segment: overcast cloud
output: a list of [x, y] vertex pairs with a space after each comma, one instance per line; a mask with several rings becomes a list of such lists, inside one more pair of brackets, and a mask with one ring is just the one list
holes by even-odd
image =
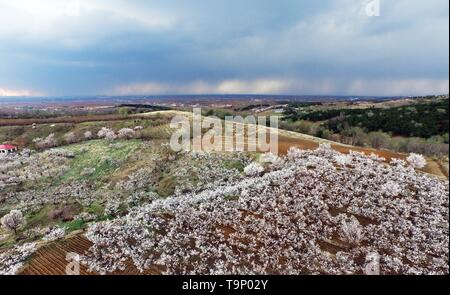
[[449, 93], [449, 0], [381, 0], [381, 16], [368, 17], [365, 10], [367, 0], [320, 0], [316, 1], [286, 0], [273, 1], [261, 0], [183, 0], [129, 1], [107, 0], [0, 0], [0, 96], [29, 95], [164, 94], [229, 93], [362, 95], [405, 95]]

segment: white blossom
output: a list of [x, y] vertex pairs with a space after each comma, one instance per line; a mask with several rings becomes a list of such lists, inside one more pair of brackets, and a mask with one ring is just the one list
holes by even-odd
[[120, 200], [114, 198], [110, 200], [109, 200], [106, 205], [105, 208], [105, 214], [107, 215], [116, 216], [119, 212], [119, 211], [121, 204]]
[[117, 138], [117, 136], [114, 131], [108, 128], [104, 127], [102, 127], [100, 131], [97, 134], [98, 137], [100, 138], [104, 138], [108, 140], [113, 140]]
[[[320, 274], [366, 274], [378, 273], [389, 274], [448, 274], [448, 246], [448, 182], [415, 171], [397, 161], [390, 165], [385, 164], [381, 158], [350, 152], [351, 164], [340, 168], [335, 165], [338, 152], [323, 147], [315, 151], [291, 150], [280, 168], [246, 177], [221, 178], [227, 173], [220, 174], [214, 186], [202, 185], [166, 198], [159, 198], [133, 207], [127, 215], [108, 221], [92, 224], [85, 235], [94, 245], [82, 259], [90, 269], [105, 273], [125, 268], [125, 263], [130, 260], [140, 270], [159, 265], [163, 274]], [[391, 188], [398, 184], [403, 190], [394, 198], [384, 193], [381, 187], [388, 183]], [[378, 264], [365, 268], [373, 259], [364, 260], [376, 253], [384, 253]], [[197, 169], [208, 171], [202, 166], [193, 165], [190, 170], [182, 169], [185, 176]], [[202, 159], [217, 157], [210, 163], [220, 163], [219, 156], [195, 155]]]
[[352, 157], [348, 155], [340, 154], [341, 155], [336, 155], [334, 158], [337, 164], [344, 166], [351, 163]]
[[426, 159], [423, 156], [419, 154], [412, 153], [408, 156], [407, 160], [410, 165], [414, 168], [417, 169], [421, 169], [425, 167], [427, 163]]
[[32, 141], [37, 144], [36, 145], [37, 147], [42, 149], [47, 148], [49, 148], [57, 146], [57, 141], [55, 135], [56, 134], [51, 133], [44, 139], [40, 138], [36, 138]]
[[0, 253], [0, 275], [13, 275], [17, 273], [23, 266], [24, 261], [37, 250], [36, 243], [24, 243], [26, 244], [19, 245], [3, 253]]
[[244, 169], [244, 171], [245, 175], [250, 176], [256, 176], [260, 174], [264, 171], [264, 168], [259, 164], [254, 162], [252, 163], [251, 163], [247, 166]]
[[397, 196], [402, 192], [402, 188], [397, 182], [393, 181], [389, 181], [387, 182], [381, 186], [381, 189], [382, 193], [388, 196]]
[[9, 213], [2, 217], [0, 221], [1, 221], [2, 226], [7, 229], [16, 232], [19, 227], [24, 223], [24, 220], [22, 212], [18, 210], [11, 210], [10, 213]]
[[87, 131], [83, 133], [85, 134], [84, 135], [85, 139], [89, 139], [88, 140], [93, 138], [93, 135], [91, 131]]
[[339, 233], [341, 238], [345, 241], [351, 244], [355, 244], [357, 245], [362, 241], [363, 237], [363, 229], [361, 225], [358, 220], [354, 217], [353, 216], [349, 219], [348, 219], [344, 217], [341, 223], [341, 227]]
[[264, 163], [272, 163], [270, 164], [276, 163], [280, 161], [280, 158], [276, 155], [272, 153], [265, 153], [261, 155], [261, 161]]
[[85, 222], [89, 222], [94, 221], [97, 217], [96, 215], [85, 212], [82, 212], [74, 217], [74, 220], [81, 220]]
[[122, 139], [130, 139], [134, 137], [135, 135], [135, 131], [133, 129], [127, 128], [123, 128], [118, 131], [118, 137]]
[[63, 228], [57, 227], [56, 227], [49, 229], [49, 230], [45, 235], [43, 238], [44, 241], [48, 242], [57, 240], [63, 238], [65, 235], [65, 231]]

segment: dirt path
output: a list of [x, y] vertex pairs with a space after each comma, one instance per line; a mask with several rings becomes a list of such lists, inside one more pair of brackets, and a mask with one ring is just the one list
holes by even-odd
[[[393, 158], [406, 159], [407, 155], [400, 153], [384, 150], [378, 150], [370, 148], [359, 147], [347, 145], [308, 135], [285, 130], [268, 127], [263, 127], [267, 131], [272, 131], [276, 130], [278, 133], [278, 153], [284, 155], [292, 147], [296, 147], [300, 149], [316, 149], [320, 143], [327, 143], [331, 144], [332, 148], [343, 153], [349, 153], [351, 150], [364, 153], [368, 155], [373, 153], [386, 159], [387, 163]], [[427, 159], [428, 164], [422, 171], [439, 177], [443, 179], [448, 179], [448, 173], [440, 163], [432, 159]], [[167, 111], [161, 111], [145, 113], [138, 115], [149, 117], [156, 115], [161, 115], [176, 116], [174, 115], [186, 116], [192, 119], [192, 113], [184, 111], [178, 111], [171, 110]], [[208, 123], [208, 117], [201, 117]]]

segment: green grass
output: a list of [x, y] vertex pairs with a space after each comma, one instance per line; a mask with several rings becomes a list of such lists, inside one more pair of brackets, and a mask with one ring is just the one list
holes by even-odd
[[176, 179], [174, 176], [170, 175], [168, 175], [161, 179], [156, 189], [157, 194], [163, 197], [167, 197], [173, 194], [175, 190], [176, 184]]
[[9, 248], [15, 245], [16, 241], [16, 235], [15, 237], [14, 233], [12, 233], [8, 235], [6, 239], [0, 240], [0, 250]]
[[3, 126], [5, 127], [0, 127], [0, 143], [6, 142], [8, 141], [12, 141], [16, 138], [22, 135], [25, 131], [25, 127], [21, 126]]
[[234, 195], [232, 196], [228, 196], [224, 197], [224, 200], [229, 201], [237, 201], [239, 200], [239, 196], [234, 196]]
[[29, 213], [26, 217], [26, 227], [31, 228], [40, 225], [47, 225], [49, 222], [49, 218], [48, 216], [51, 211], [55, 209], [53, 205], [47, 205], [38, 211]]
[[90, 206], [86, 208], [86, 212], [99, 216], [102, 216], [104, 213], [104, 209], [102, 205], [96, 202], [95, 202], [90, 205]]
[[243, 163], [239, 161], [229, 160], [225, 160], [224, 163], [224, 167], [227, 169], [231, 170], [235, 169], [241, 172], [243, 172], [244, 168], [245, 168]]
[[34, 147], [33, 140], [39, 137], [44, 138], [53, 133], [58, 141], [61, 142], [63, 141], [63, 136], [68, 132], [73, 129], [75, 125], [73, 124], [59, 123], [61, 124], [45, 124], [37, 125], [34, 129], [30, 126], [10, 126], [0, 127], [0, 143], [5, 142], [10, 142], [18, 144], [23, 145]]
[[125, 118], [119, 121], [95, 121], [79, 123], [71, 123], [37, 124], [33, 129], [31, 125], [25, 126], [4, 126], [0, 127], [0, 143], [9, 142], [24, 147], [35, 149], [37, 147], [32, 141], [37, 138], [45, 138], [50, 134], [54, 133], [58, 145], [65, 145], [64, 135], [72, 131], [79, 140], [83, 140], [85, 131], [91, 131], [94, 135], [103, 127], [111, 128], [117, 132], [120, 128], [133, 128], [139, 125], [145, 128], [141, 133], [146, 133], [147, 139], [165, 139], [169, 138], [171, 132], [167, 125], [169, 121], [169, 117], [156, 115], [150, 116], [146, 119], [130, 118]]
[[87, 227], [86, 221], [85, 223], [83, 220], [75, 220], [64, 224], [63, 225], [67, 232], [71, 232], [84, 229]]
[[[99, 181], [106, 179], [118, 169], [130, 155], [132, 155], [142, 144], [142, 142], [138, 140], [134, 140], [122, 141], [118, 140], [111, 142], [104, 140], [94, 140], [65, 147], [64, 149], [74, 152], [76, 156], [69, 164], [70, 168], [68, 172], [63, 175], [59, 180], [60, 183], [75, 180], [84, 180]], [[94, 168], [95, 170], [92, 174], [84, 175], [83, 172], [86, 168]]]
[[45, 138], [49, 135], [53, 133], [58, 142], [63, 142], [64, 135], [72, 130], [75, 124], [61, 123], [59, 124], [47, 124], [37, 125], [35, 129], [28, 127], [26, 132], [21, 136], [27, 143], [32, 143], [34, 139], [39, 137], [41, 138]]

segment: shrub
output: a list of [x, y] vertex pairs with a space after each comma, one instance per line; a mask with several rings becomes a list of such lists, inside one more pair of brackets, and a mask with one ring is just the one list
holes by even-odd
[[98, 137], [100, 138], [104, 138], [108, 140], [113, 140], [117, 138], [116, 134], [112, 130], [105, 127], [102, 127], [100, 131], [97, 134]]
[[64, 139], [67, 144], [71, 144], [77, 142], [77, 138], [74, 132], [70, 132], [64, 135]]
[[86, 139], [88, 140], [93, 138], [93, 135], [91, 131], [86, 131], [84, 134], [85, 139]]
[[39, 138], [34, 139], [33, 141], [39, 149], [42, 149], [49, 148], [57, 146], [57, 141], [55, 137], [55, 134], [51, 133], [53, 134], [48, 135], [45, 139]]

